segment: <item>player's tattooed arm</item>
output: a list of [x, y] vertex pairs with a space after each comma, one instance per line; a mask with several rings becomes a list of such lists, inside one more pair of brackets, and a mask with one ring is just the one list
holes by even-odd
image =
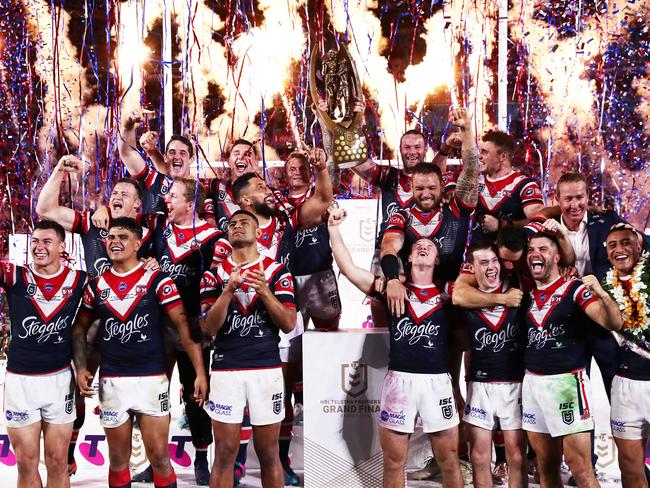
[[623, 325], [623, 318], [616, 302], [608, 292], [603, 289], [598, 280], [594, 275], [587, 275], [582, 278], [583, 282], [599, 300], [590, 304], [585, 311], [588, 316], [596, 323], [609, 330], [617, 331], [621, 329]]
[[456, 187], [456, 194], [465, 205], [472, 207], [476, 206], [478, 198], [479, 160], [479, 154], [471, 125], [471, 121], [467, 110], [462, 108], [455, 108], [451, 110], [449, 119], [451, 124], [461, 128], [461, 136], [462, 140], [461, 153], [463, 164], [463, 169], [457, 180]]
[[83, 396], [91, 396], [95, 393], [92, 387], [93, 374], [88, 371], [87, 366], [87, 333], [94, 319], [94, 314], [83, 312], [78, 313], [72, 328], [72, 335], [73, 357], [77, 378], [77, 382], [80, 392]]
[[301, 228], [310, 228], [324, 223], [323, 216], [331, 203], [333, 198], [332, 182], [328, 171], [327, 158], [325, 153], [322, 149], [316, 148], [307, 148], [307, 158], [316, 175], [314, 193], [298, 208], [299, 216], [299, 224]]
[[354, 263], [348, 249], [343, 240], [339, 228], [340, 223], [346, 218], [346, 211], [340, 208], [330, 207], [329, 211], [328, 228], [332, 253], [338, 267], [342, 274], [361, 291], [369, 295], [373, 290], [375, 278], [374, 274], [367, 270], [358, 267]]

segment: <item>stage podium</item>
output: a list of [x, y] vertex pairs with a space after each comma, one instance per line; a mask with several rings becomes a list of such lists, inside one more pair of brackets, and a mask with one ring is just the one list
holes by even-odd
[[306, 332], [303, 337], [304, 365], [304, 460], [305, 488], [326, 487], [381, 487], [382, 473], [382, 456], [375, 418], [379, 414], [381, 389], [388, 363], [388, 335], [386, 330], [376, 329], [348, 329], [335, 332]]

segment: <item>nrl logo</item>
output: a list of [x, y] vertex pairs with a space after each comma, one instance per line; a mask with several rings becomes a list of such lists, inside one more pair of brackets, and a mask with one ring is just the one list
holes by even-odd
[[355, 398], [366, 392], [368, 386], [367, 365], [357, 362], [353, 362], [348, 364], [341, 364], [341, 387], [344, 392], [353, 398]]
[[37, 291], [37, 285], [33, 283], [29, 283], [26, 289], [27, 295], [32, 297], [35, 296], [35, 295]]
[[99, 229], [99, 232], [100, 238], [105, 239], [108, 237], [108, 230], [104, 229]]
[[359, 225], [359, 236], [364, 240], [370, 242], [374, 240], [375, 232], [375, 226], [376, 228], [375, 219], [370, 218], [360, 220]]
[[562, 420], [565, 424], [569, 425], [573, 423], [574, 421], [574, 412], [571, 410], [565, 410], [563, 411], [562, 412]]
[[102, 300], [107, 300], [109, 296], [110, 292], [111, 291], [107, 288], [102, 290], [101, 289], [100, 298]]

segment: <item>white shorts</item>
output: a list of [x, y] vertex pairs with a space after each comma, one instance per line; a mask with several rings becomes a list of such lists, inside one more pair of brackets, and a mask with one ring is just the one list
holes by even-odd
[[633, 380], [616, 375], [613, 379], [611, 394], [611, 408], [610, 421], [613, 436], [618, 438], [632, 440], [647, 439], [650, 435], [650, 381]]
[[53, 424], [64, 424], [72, 422], [76, 419], [74, 404], [74, 394], [75, 384], [71, 368], [67, 368], [53, 373], [40, 375], [26, 375], [14, 373], [7, 371], [4, 386], [4, 409], [5, 426], [12, 428], [20, 428], [41, 421]]
[[242, 422], [245, 408], [248, 404], [251, 425], [266, 425], [280, 423], [284, 418], [284, 382], [281, 368], [276, 368], [245, 370], [213, 370], [210, 374], [210, 387], [209, 400], [205, 403], [204, 408], [212, 419], [219, 422], [236, 424]]
[[594, 422], [591, 413], [591, 396], [589, 379], [585, 371], [581, 370], [575, 373], [568, 373], [553, 375], [535, 375], [527, 372], [524, 377], [522, 392], [522, 425], [524, 430], [534, 432], [549, 434], [555, 437], [589, 431], [594, 428]]
[[170, 410], [169, 393], [169, 382], [166, 375], [161, 375], [136, 377], [100, 377], [99, 390], [100, 424], [105, 428], [111, 428], [118, 427], [128, 420], [131, 413], [137, 413], [150, 416], [162, 416], [169, 415]]
[[468, 382], [468, 391], [463, 418], [464, 422], [489, 430], [516, 430], [522, 428], [521, 413], [521, 402], [522, 384], [513, 382]]
[[290, 333], [279, 332], [280, 343], [278, 344], [280, 357], [282, 363], [294, 363], [302, 361], [302, 335], [305, 329], [302, 315], [298, 312], [296, 315], [296, 324], [294, 329]]
[[391, 430], [404, 433], [413, 433], [417, 417], [421, 417], [423, 432], [428, 433], [439, 432], [453, 427], [459, 424], [459, 418], [454, 399], [452, 383], [449, 374], [416, 374], [389, 370], [384, 379], [378, 423], [384, 427]]

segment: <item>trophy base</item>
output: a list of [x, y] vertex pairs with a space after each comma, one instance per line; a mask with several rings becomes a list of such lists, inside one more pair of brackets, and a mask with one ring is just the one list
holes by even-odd
[[334, 164], [337, 168], [344, 169], [352, 168], [366, 161], [368, 156], [368, 147], [365, 138], [357, 128], [347, 129], [337, 126], [335, 129], [333, 141], [333, 153], [332, 155]]

